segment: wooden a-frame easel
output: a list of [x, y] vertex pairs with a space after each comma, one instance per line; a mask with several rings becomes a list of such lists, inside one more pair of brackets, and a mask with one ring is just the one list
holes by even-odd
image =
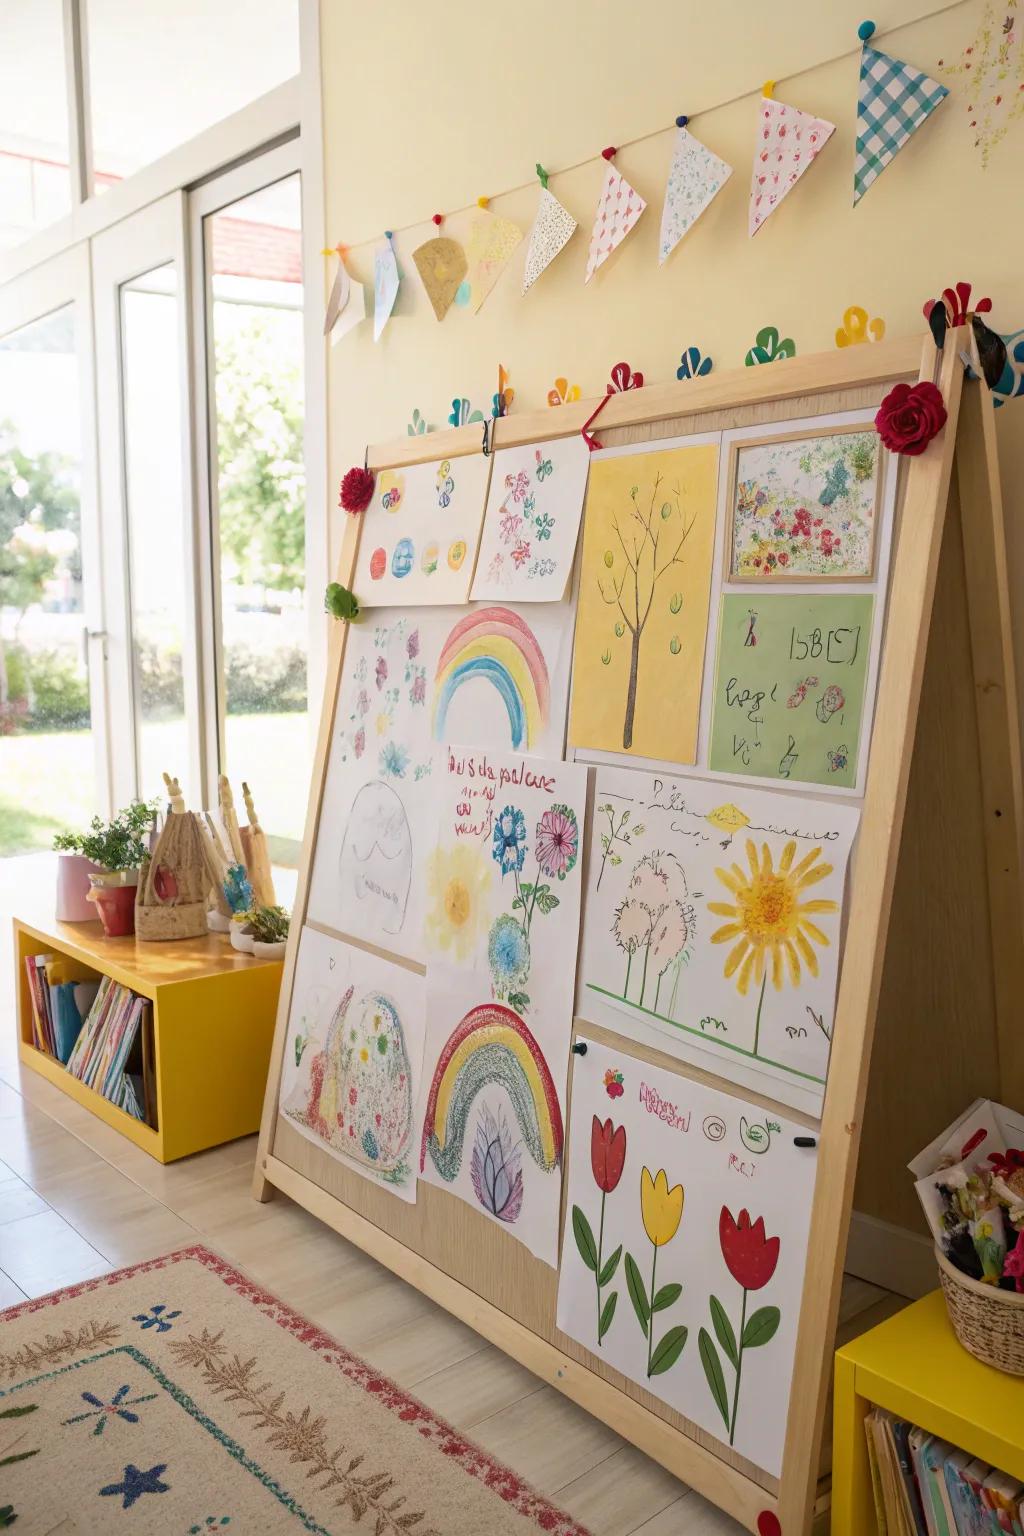
[[[949, 411], [946, 428], [921, 456], [903, 461], [884, 643], [836, 1014], [782, 1472], [777, 1483], [555, 1331], [552, 1272], [466, 1206], [427, 1186], [411, 1208], [349, 1173], [301, 1138], [277, 1115], [281, 1064], [347, 629], [334, 625], [299, 883], [255, 1170], [254, 1195], [264, 1201], [279, 1189], [631, 1441], [752, 1531], [765, 1510], [777, 1515], [784, 1536], [804, 1536], [829, 1504], [821, 1452], [855, 1179], [858, 1209], [895, 1225], [915, 1226], [906, 1160], [979, 1092], [1024, 1105], [1024, 1036], [1015, 1013], [1024, 982], [1024, 936], [1021, 924], [1021, 756], [1004, 537], [991, 396], [982, 383], [964, 378], [969, 331], [951, 332], [940, 354], [929, 337], [886, 341], [614, 396], [601, 415], [601, 437], [609, 445], [873, 406], [895, 381], [922, 378], [938, 383]], [[479, 452], [479, 426], [390, 442], [369, 451], [371, 469]], [[578, 433], [596, 402], [584, 402], [495, 422], [493, 448]], [[338, 578], [351, 585], [357, 529], [349, 525]], [[681, 1063], [631, 1043], [630, 1052], [679, 1072]]]

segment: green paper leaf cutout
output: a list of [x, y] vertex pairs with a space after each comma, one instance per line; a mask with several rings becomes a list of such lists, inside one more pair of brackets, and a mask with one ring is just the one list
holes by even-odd
[[679, 1357], [688, 1337], [688, 1330], [683, 1324], [668, 1330], [654, 1350], [648, 1375], [653, 1376], [661, 1374], [671, 1368]]
[[748, 1320], [743, 1332], [742, 1343], [744, 1348], [758, 1347], [767, 1344], [774, 1336], [780, 1324], [780, 1311], [778, 1307], [767, 1306], [757, 1310]]
[[577, 1247], [581, 1257], [587, 1268], [592, 1272], [596, 1272], [597, 1266], [597, 1250], [591, 1227], [585, 1215], [579, 1206], [574, 1206], [572, 1210], [572, 1226]]
[[726, 1357], [735, 1369], [738, 1363], [738, 1354], [734, 1330], [732, 1325], [722, 1305], [713, 1294], [710, 1298], [710, 1308], [715, 1334]]
[[660, 1287], [652, 1301], [651, 1310], [655, 1313], [664, 1310], [674, 1303], [680, 1297], [682, 1290], [681, 1284], [673, 1282]]
[[631, 1254], [626, 1253], [625, 1266], [628, 1292], [642, 1332], [647, 1336], [650, 1319], [650, 1310], [643, 1280], [637, 1265]]
[[602, 1288], [610, 1282], [616, 1272], [622, 1252], [622, 1245], [620, 1244], [606, 1262], [601, 1270], [598, 1281], [600, 1287]]
[[723, 1372], [716, 1348], [706, 1329], [701, 1328], [699, 1332], [698, 1344], [700, 1356], [706, 1379], [712, 1395], [727, 1429], [729, 1425], [728, 1403]]
[[600, 1315], [598, 1334], [598, 1344], [602, 1341], [611, 1326], [617, 1304], [618, 1292], [614, 1291], [606, 1299]]

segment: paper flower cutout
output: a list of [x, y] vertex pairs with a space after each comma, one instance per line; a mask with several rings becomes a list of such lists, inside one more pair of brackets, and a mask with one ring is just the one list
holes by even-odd
[[644, 374], [639, 371], [633, 372], [627, 362], [620, 362], [613, 366], [611, 373], [611, 381], [606, 387], [606, 394], [610, 395], [615, 393], [643, 387], [644, 381]]
[[470, 401], [464, 397], [460, 398], [456, 397], [452, 402], [452, 409], [448, 417], [448, 423], [453, 427], [458, 427], [468, 424], [483, 422], [484, 418], [482, 411], [472, 409]]
[[746, 367], [795, 357], [796, 353], [795, 343], [789, 338], [780, 339], [778, 329], [769, 325], [758, 332], [755, 339], [755, 343], [748, 351], [744, 360]]
[[576, 384], [570, 384], [566, 378], [560, 377], [554, 381], [554, 387], [548, 392], [547, 399], [549, 407], [556, 407], [568, 403], [578, 401], [581, 397], [580, 387]]
[[850, 306], [844, 311], [842, 325], [835, 331], [835, 342], [837, 348], [883, 340], [885, 333], [885, 321], [880, 318], [869, 318], [867, 311], [858, 306]]
[[407, 426], [407, 435], [413, 436], [425, 434], [426, 432], [434, 430], [427, 422], [418, 409], [414, 409], [412, 415], [412, 420]]
[[979, 298], [972, 307], [970, 301], [973, 286], [968, 282], [960, 281], [953, 287], [948, 287], [943, 290], [939, 300], [928, 299], [923, 306], [923, 315], [930, 321], [933, 310], [940, 302], [944, 307], [948, 324], [955, 327], [965, 324], [969, 312], [981, 314], [992, 312], [992, 300], [988, 297]]
[[682, 353], [680, 365], [676, 373], [677, 379], [683, 380], [706, 376], [713, 370], [713, 359], [709, 356], [703, 356], [697, 347], [691, 346]]
[[884, 398], [875, 417], [875, 426], [883, 443], [890, 451], [911, 456], [920, 455], [945, 424], [947, 413], [941, 391], [930, 381], [922, 381], [912, 385], [898, 383]]
[[491, 414], [493, 419], [498, 419], [507, 415], [515, 395], [515, 391], [508, 383], [509, 375], [503, 366], [499, 364], [498, 375], [498, 389], [492, 398], [492, 407]]
[[467, 258], [463, 247], [448, 236], [435, 236], [418, 247], [413, 253], [413, 258], [437, 319], [442, 320], [455, 300], [456, 294], [467, 272]]

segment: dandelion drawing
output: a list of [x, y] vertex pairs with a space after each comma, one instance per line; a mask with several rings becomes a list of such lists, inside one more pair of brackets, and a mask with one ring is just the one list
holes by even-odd
[[639, 1325], [647, 1341], [647, 1377], [663, 1374], [676, 1363], [686, 1343], [689, 1329], [683, 1325], [674, 1325], [654, 1344], [655, 1317], [677, 1302], [683, 1287], [676, 1281], [656, 1287], [656, 1270], [659, 1250], [671, 1243], [679, 1228], [684, 1208], [684, 1190], [681, 1183], [670, 1189], [666, 1173], [662, 1168], [654, 1178], [645, 1165], [641, 1175], [641, 1213], [645, 1232], [652, 1245], [652, 1265], [649, 1291], [645, 1286], [638, 1264], [631, 1254], [626, 1253], [625, 1266], [628, 1293]]
[[655, 984], [652, 1011], [657, 1012], [663, 978], [669, 967], [683, 955], [693, 935], [696, 917], [688, 902], [688, 891], [685, 874], [674, 855], [655, 851], [639, 859], [628, 883], [626, 897], [616, 910], [612, 931], [616, 942], [626, 953], [627, 963], [622, 998], [627, 1001], [634, 958], [642, 950], [640, 987], [638, 1005], [645, 1008], [649, 980]]
[[600, 596], [606, 605], [619, 609], [623, 635], [628, 631], [630, 638], [630, 661], [623, 719], [623, 750], [632, 748], [643, 633], [651, 614], [656, 589], [663, 576], [675, 565], [683, 565], [682, 550], [696, 522], [696, 513], [687, 521], [682, 510], [680, 485], [673, 486], [670, 498], [661, 500], [662, 475], [656, 475], [646, 508], [641, 506], [639, 486], [631, 487], [630, 504], [621, 521], [618, 513], [611, 522], [625, 563], [620, 575], [615, 571], [617, 556], [613, 550], [605, 551], [604, 566], [611, 574], [607, 585], [598, 577]]
[[786, 975], [794, 988], [800, 986], [804, 967], [813, 978], [819, 975], [818, 957], [812, 944], [827, 948], [831, 941], [813, 918], [838, 912], [838, 903], [829, 899], [804, 899], [804, 892], [832, 873], [832, 865], [820, 861], [821, 849], [817, 845], [795, 865], [796, 841], [791, 839], [784, 848], [776, 870], [769, 845], [763, 843], [760, 856], [752, 839], [745, 842], [749, 872], [734, 863], [728, 870], [716, 869], [716, 875], [735, 899], [733, 903], [708, 902], [709, 911], [728, 920], [711, 935], [712, 944], [731, 944], [724, 966], [724, 977], [735, 977], [738, 993], [746, 997], [752, 980], [759, 989], [752, 1054], [757, 1055], [762, 1008], [769, 972], [774, 989], [781, 990]]
[[475, 1194], [482, 1208], [497, 1219], [509, 1224], [515, 1223], [522, 1209], [523, 1187], [520, 1144], [514, 1142], [503, 1114], [494, 1115], [488, 1105], [483, 1104], [477, 1124], [470, 1166], [470, 1174]]
[[591, 1148], [591, 1165], [595, 1181], [601, 1192], [601, 1203], [598, 1236], [596, 1244], [590, 1222], [581, 1207], [574, 1205], [572, 1211], [572, 1225], [577, 1248], [584, 1263], [595, 1276], [597, 1342], [600, 1346], [612, 1323], [618, 1299], [618, 1291], [611, 1292], [602, 1303], [602, 1292], [614, 1279], [622, 1253], [621, 1243], [607, 1259], [603, 1252], [603, 1237], [607, 1196], [615, 1191], [621, 1179], [626, 1155], [626, 1131], [624, 1126], [615, 1128], [610, 1118], [603, 1122], [595, 1114], [592, 1121]]
[[728, 1432], [730, 1445], [734, 1444], [742, 1374], [743, 1355], [747, 1349], [764, 1346], [776, 1335], [780, 1321], [780, 1309], [774, 1306], [761, 1307], [747, 1319], [748, 1296], [751, 1291], [763, 1289], [772, 1279], [778, 1263], [780, 1248], [780, 1237], [767, 1238], [763, 1217], [752, 1222], [748, 1210], [741, 1210], [736, 1220], [725, 1205], [720, 1212], [719, 1233], [722, 1255], [729, 1272], [742, 1288], [740, 1327], [737, 1334], [721, 1301], [712, 1294], [709, 1299], [712, 1322], [718, 1344], [735, 1373], [731, 1403], [718, 1350], [706, 1329], [701, 1328], [698, 1340], [699, 1353], [708, 1385]]
[[525, 992], [530, 970], [530, 949], [528, 937], [521, 923], [509, 913], [503, 913], [493, 922], [488, 941], [488, 961], [491, 973], [494, 996], [500, 1001], [507, 1001], [519, 1012], [528, 1002], [528, 996]]

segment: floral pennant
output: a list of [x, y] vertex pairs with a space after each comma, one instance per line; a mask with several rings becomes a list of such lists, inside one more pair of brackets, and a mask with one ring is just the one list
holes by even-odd
[[863, 22], [858, 31], [863, 43], [858, 94], [854, 181], [854, 205], [858, 202], [873, 182], [949, 93], [947, 89], [918, 70], [871, 47], [869, 41], [875, 30], [873, 22]]
[[522, 289], [524, 295], [541, 274], [562, 251], [578, 227], [577, 222], [568, 211], [548, 189], [548, 175], [539, 164], [536, 170], [541, 181], [541, 190], [536, 217], [531, 232], [524, 271]]
[[760, 111], [759, 135], [753, 163], [749, 212], [749, 234], [752, 238], [811, 164], [835, 130], [834, 124], [774, 99], [772, 81], [765, 84]]
[[731, 176], [733, 169], [687, 131], [685, 116], [676, 119], [677, 131], [667, 185], [659, 241], [659, 264], [663, 263]]
[[467, 243], [468, 273], [458, 292], [458, 302], [467, 304], [473, 314], [477, 313], [496, 283], [503, 270], [523, 238], [521, 229], [514, 223], [489, 212], [485, 207], [480, 207], [472, 222]]
[[646, 202], [612, 165], [609, 152], [605, 151], [605, 157], [608, 161], [602, 190], [595, 215], [584, 282], [589, 282], [594, 274], [633, 229], [646, 207]]
[[972, 41], [965, 47], [959, 63], [946, 63], [944, 59], [938, 60], [938, 68], [946, 79], [962, 79], [969, 88], [959, 98], [965, 109], [974, 138], [974, 147], [980, 150], [982, 167], [986, 168], [992, 151], [1006, 134], [1012, 123], [1024, 113], [1024, 49], [1021, 45], [1021, 27], [1019, 23], [1019, 0], [989, 0]]

